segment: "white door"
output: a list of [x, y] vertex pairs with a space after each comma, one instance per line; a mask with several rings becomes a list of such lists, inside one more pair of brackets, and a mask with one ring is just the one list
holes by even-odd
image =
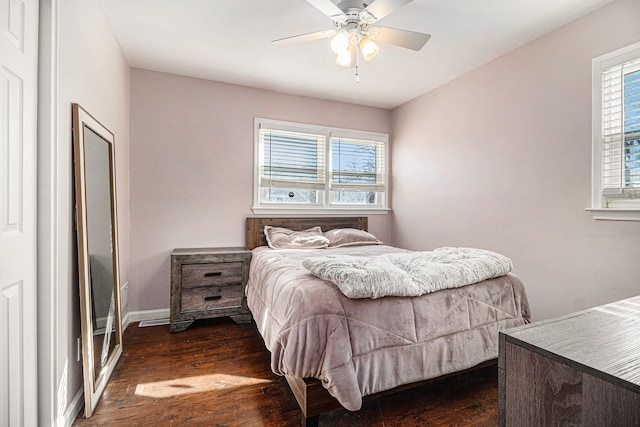
[[36, 345], [37, 341], [36, 318], [36, 137], [38, 0], [0, 0], [0, 427], [37, 426], [37, 368]]

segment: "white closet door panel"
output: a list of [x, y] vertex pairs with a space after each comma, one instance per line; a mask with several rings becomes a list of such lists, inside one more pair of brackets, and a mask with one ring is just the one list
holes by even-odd
[[37, 394], [36, 265], [36, 142], [38, 1], [34, 0], [0, 0], [0, 427], [37, 426]]

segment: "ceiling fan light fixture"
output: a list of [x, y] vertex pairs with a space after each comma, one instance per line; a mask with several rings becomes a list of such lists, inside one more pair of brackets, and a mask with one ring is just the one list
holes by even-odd
[[369, 60], [375, 57], [379, 52], [379, 48], [375, 42], [365, 35], [361, 39], [359, 43], [360, 48], [363, 56], [365, 60]]
[[293, 41], [307, 41], [330, 38], [330, 47], [336, 55], [335, 65], [344, 68], [355, 68], [356, 82], [359, 77], [360, 55], [368, 61], [376, 57], [380, 50], [375, 41], [381, 42], [416, 51], [420, 50], [430, 38], [429, 34], [386, 27], [374, 26], [378, 21], [414, 0], [305, 0], [333, 21], [334, 27], [329, 30], [303, 34], [272, 41], [280, 45], [286, 45]]
[[330, 46], [333, 52], [339, 55], [344, 52], [349, 48], [350, 40], [349, 34], [345, 31], [341, 31], [332, 38]]

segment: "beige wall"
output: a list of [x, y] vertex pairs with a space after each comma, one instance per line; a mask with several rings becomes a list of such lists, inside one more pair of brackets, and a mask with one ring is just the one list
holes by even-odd
[[[186, 77], [136, 69], [132, 71], [131, 100], [131, 281], [129, 311], [164, 309], [169, 308], [170, 278], [170, 252], [177, 247], [245, 246], [244, 225], [245, 218], [252, 215], [253, 163], [253, 125], [255, 117], [388, 133], [391, 126], [391, 113], [385, 110], [284, 94]], [[370, 229], [382, 239], [389, 241], [389, 215], [370, 216]]]
[[396, 245], [417, 249], [429, 249], [441, 246], [471, 246], [496, 250], [513, 258], [516, 273], [525, 281], [535, 320], [541, 319], [640, 294], [640, 222], [595, 221], [584, 209], [590, 205], [591, 147], [591, 58], [640, 40], [640, 10], [637, 0], [620, 0], [507, 54], [439, 89], [418, 98], [393, 111], [393, 207], [392, 234]]
[[130, 70], [117, 42], [96, 0], [64, 0], [59, 3], [58, 18], [58, 80], [53, 84], [57, 89], [56, 158], [51, 182], [55, 196], [55, 247], [53, 251], [56, 264], [50, 267], [56, 272], [51, 285], [56, 287], [52, 323], [55, 327], [54, 351], [55, 377], [57, 382], [54, 399], [58, 418], [73, 415], [66, 412], [82, 386], [82, 363], [76, 361], [76, 338], [80, 337], [80, 318], [76, 255], [76, 233], [74, 227], [72, 139], [71, 128], [71, 103], [78, 103], [115, 134], [116, 171], [118, 206], [120, 270], [122, 284], [129, 280], [129, 102]]

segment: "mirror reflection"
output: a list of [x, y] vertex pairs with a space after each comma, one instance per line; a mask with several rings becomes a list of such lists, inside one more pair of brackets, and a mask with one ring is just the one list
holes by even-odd
[[115, 347], [115, 340], [113, 339], [115, 310], [114, 309], [114, 290], [112, 224], [111, 214], [112, 210], [110, 183], [110, 144], [86, 125], [83, 128], [85, 149], [86, 193], [87, 237], [89, 261], [89, 270], [92, 310], [94, 367], [93, 377], [97, 380], [106, 364], [109, 356]]

